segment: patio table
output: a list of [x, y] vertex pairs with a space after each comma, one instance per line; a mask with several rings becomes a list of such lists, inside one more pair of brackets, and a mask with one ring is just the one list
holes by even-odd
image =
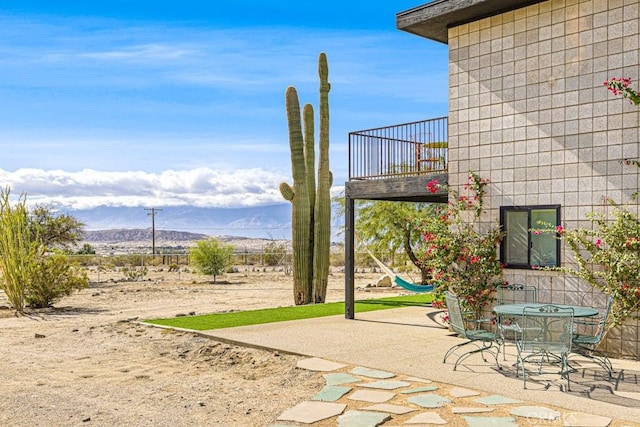
[[515, 316], [513, 317], [523, 316], [525, 307], [538, 308], [543, 306], [552, 305], [564, 308], [572, 308], [574, 312], [574, 317], [590, 317], [599, 315], [599, 311], [594, 308], [590, 307], [574, 305], [568, 305], [548, 303], [514, 303], [510, 304], [496, 305], [492, 311], [499, 317], [504, 317]]
[[[509, 304], [496, 305], [493, 310], [500, 324], [502, 318], [517, 317], [523, 317], [525, 308], [534, 309], [545, 306], [552, 305], [563, 308], [569, 308], [573, 310], [573, 317], [590, 317], [599, 315], [599, 311], [594, 308], [590, 307], [575, 305], [569, 305], [546, 303], [513, 303]], [[542, 329], [542, 334], [546, 336], [546, 325], [541, 325]], [[514, 331], [519, 330], [517, 327], [507, 326], [508, 329]]]

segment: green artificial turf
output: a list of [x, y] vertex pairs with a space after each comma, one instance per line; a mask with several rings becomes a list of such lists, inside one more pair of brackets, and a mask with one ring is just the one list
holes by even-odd
[[[188, 316], [165, 319], [148, 320], [147, 323], [194, 330], [210, 330], [283, 321], [304, 319], [344, 314], [344, 301], [335, 303], [329, 303], [264, 309], [223, 313], [218, 313], [196, 316]], [[417, 294], [405, 296], [355, 301], [355, 312], [363, 312], [396, 308], [404, 306], [425, 305], [431, 302], [433, 298], [433, 294]]]

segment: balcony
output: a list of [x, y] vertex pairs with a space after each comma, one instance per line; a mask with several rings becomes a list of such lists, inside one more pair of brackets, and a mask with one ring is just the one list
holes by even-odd
[[418, 176], [436, 173], [446, 173], [448, 160], [447, 116], [434, 119], [359, 131], [349, 133], [349, 180], [373, 180], [402, 177]]
[[350, 199], [360, 199], [446, 203], [447, 199], [446, 189], [432, 193], [426, 190], [427, 181], [434, 180], [443, 183], [448, 182], [448, 149], [447, 116], [434, 119], [353, 132], [349, 133], [349, 179], [345, 186], [345, 196]]

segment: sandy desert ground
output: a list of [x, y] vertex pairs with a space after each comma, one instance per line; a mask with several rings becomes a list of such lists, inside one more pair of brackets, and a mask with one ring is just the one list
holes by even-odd
[[[211, 284], [208, 278], [185, 273], [150, 271], [145, 281], [127, 282], [116, 273], [94, 277], [90, 287], [63, 299], [52, 308], [17, 316], [9, 307], [5, 296], [0, 290], [0, 426], [192, 426], [209, 425], [232, 426], [261, 426], [270, 424], [283, 410], [311, 397], [324, 386], [319, 375], [295, 367], [298, 357], [225, 344], [191, 334], [140, 325], [136, 320], [192, 314], [272, 307], [292, 304], [292, 276], [272, 269], [254, 271], [253, 267], [240, 267], [238, 272], [218, 278], [221, 283]], [[403, 294], [393, 289], [371, 291], [363, 289], [381, 276], [375, 273], [356, 274], [356, 298]], [[344, 301], [344, 275], [338, 271], [331, 273], [327, 301]]]

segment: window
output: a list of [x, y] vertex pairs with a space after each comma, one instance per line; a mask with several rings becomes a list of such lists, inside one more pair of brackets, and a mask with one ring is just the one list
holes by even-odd
[[560, 266], [560, 242], [554, 233], [543, 233], [537, 234], [532, 232], [531, 228], [543, 228], [545, 223], [555, 226], [560, 225], [560, 205], [547, 205], [549, 206], [500, 207], [500, 223], [506, 234], [500, 248], [501, 262], [508, 268], [532, 268], [532, 266]]

